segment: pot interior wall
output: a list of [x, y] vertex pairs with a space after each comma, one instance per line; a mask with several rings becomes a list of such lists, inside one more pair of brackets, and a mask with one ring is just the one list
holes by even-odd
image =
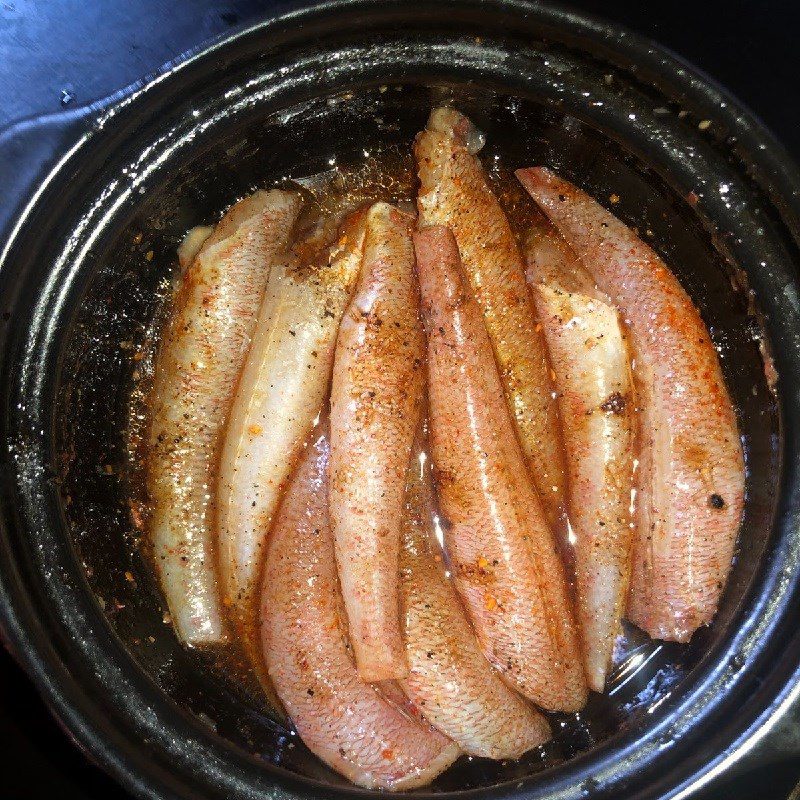
[[[778, 436], [777, 406], [766, 381], [760, 344], [764, 335], [741, 270], [749, 266], [732, 261], [723, 225], [704, 216], [675, 179], [641, 150], [641, 130], [630, 149], [588, 110], [639, 108], [648, 120], [666, 116], [690, 138], [699, 134], [677, 119], [677, 106], [655, 111], [658, 100], [591, 61], [569, 68], [568, 54], [556, 54], [568, 75], [559, 79], [558, 64], [536, 88], [526, 92], [521, 85], [503, 91], [495, 78], [459, 80], [443, 71], [431, 81], [412, 75], [400, 82], [376, 75], [351, 86], [309, 85], [282, 100], [264, 92], [263, 65], [248, 74], [257, 82], [248, 89], [246, 73], [224, 78], [235, 91], [225, 102], [222, 81], [176, 105], [161, 127], [172, 132], [159, 140], [149, 119], [109, 157], [96, 176], [97, 196], [116, 179], [132, 191], [98, 223], [94, 241], [81, 256], [81, 303], [71, 311], [63, 340], [54, 426], [58, 442], [61, 497], [75, 551], [84, 566], [87, 582], [110, 626], [140, 668], [180, 706], [242, 749], [297, 773], [342, 786], [344, 782], [318, 762], [214, 656], [180, 647], [164, 617], [166, 610], [134, 522], [131, 499], [139, 496], [141, 475], [127, 447], [132, 417], [140, 410], [138, 390], [144, 379], [156, 332], [176, 269], [175, 247], [190, 226], [215, 221], [223, 209], [255, 187], [269, 187], [330, 170], [332, 158], [340, 165], [358, 165], [388, 150], [397, 154], [398, 174], [409, 177], [387, 188], [391, 199], [402, 199], [411, 180], [410, 144], [432, 105], [445, 99], [469, 115], [488, 136], [482, 159], [496, 172], [534, 164], [550, 165], [609, 205], [611, 194], [620, 199], [612, 208], [664, 257], [697, 303], [717, 345], [738, 413], [748, 459], [748, 504], [736, 561], [717, 620], [686, 647], [649, 643], [634, 631], [607, 697], [594, 696], [580, 717], [554, 717], [555, 741], [513, 764], [464, 759], [435, 782], [434, 789], [446, 791], [491, 785], [529, 775], [570, 758], [625, 729], [644, 730], [658, 721], [659, 709], [677, 700], [701, 660], [736, 628], [741, 601], [751, 583], [769, 535], [773, 509]], [[559, 80], [594, 87], [582, 115], [560, 100]], [[252, 102], [233, 108], [249, 91]]]

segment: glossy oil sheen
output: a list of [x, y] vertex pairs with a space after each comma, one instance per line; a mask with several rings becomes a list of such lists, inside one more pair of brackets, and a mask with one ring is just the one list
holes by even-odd
[[[184, 651], [172, 635], [131, 514], [132, 478], [125, 442], [139, 353], [157, 328], [181, 236], [254, 188], [328, 171], [336, 164], [359, 165], [386, 147], [405, 153], [432, 106], [449, 98], [488, 135], [483, 163], [512, 168], [544, 162], [601, 199], [616, 195], [615, 214], [644, 234], [685, 285], [711, 330], [745, 435], [749, 499], [736, 561], [717, 619], [686, 648], [654, 645], [629, 633], [607, 697], [593, 696], [581, 718], [553, 718], [556, 741], [548, 750], [508, 764], [464, 760], [437, 780], [433, 793], [504, 784], [503, 793], [609, 797], [651, 798], [714, 765], [694, 754], [731, 749], [759, 720], [760, 709], [782, 693], [798, 654], [793, 627], [781, 630], [797, 575], [792, 472], [783, 473], [781, 514], [773, 527], [782, 435], [790, 467], [796, 448], [791, 415], [780, 432], [777, 401], [767, 385], [761, 351], [766, 334], [757, 308], [768, 311], [777, 367], [786, 382], [798, 380], [798, 309], [790, 167], [784, 167], [768, 137], [761, 156], [753, 122], [721, 107], [719, 97], [670, 60], [601, 26], [586, 24], [567, 14], [508, 3], [422, 5], [409, 20], [398, 6], [361, 2], [328, 17], [329, 8], [244, 35], [184, 67], [102, 119], [30, 211], [0, 269], [4, 313], [2, 383], [7, 439], [2, 580], [4, 628], [67, 726], [130, 788], [186, 797], [337, 796], [348, 787], [307, 752], [286, 727], [271, 720], [256, 693], [244, 690], [201, 651]], [[392, 177], [383, 199], [402, 200], [407, 189]], [[522, 213], [523, 198], [509, 188], [503, 204]], [[678, 118], [679, 96], [687, 97], [689, 116]], [[707, 134], [696, 127], [707, 116], [715, 121]], [[768, 184], [781, 196], [773, 202], [763, 187]], [[773, 559], [760, 559], [768, 542]]]
[[[711, 261], [717, 270], [706, 276], [707, 285], [698, 285], [697, 276], [714, 256], [702, 247], [703, 235], [686, 206], [676, 205], [654, 175], [643, 172], [629, 155], [617, 150], [612, 161], [607, 142], [572, 119], [560, 119], [512, 98], [497, 98], [488, 106], [452, 89], [450, 95], [487, 133], [487, 143], [481, 157], [520, 237], [524, 233], [526, 216], [537, 213], [532, 202], [524, 196], [509, 173], [520, 164], [558, 161], [565, 170], [565, 154], [573, 147], [600, 198], [613, 192], [627, 200], [661, 242], [662, 252], [701, 305], [705, 302], [713, 334], [715, 329], [724, 365], [730, 369], [742, 369], [741, 354], [750, 351], [751, 372], [748, 389], [737, 399], [740, 407], [755, 409], [759, 399], [770, 404], [757, 347], [747, 334], [745, 297], [738, 300], [740, 323], [715, 326], [714, 315], [735, 312], [737, 301], [719, 261]], [[414, 180], [410, 149], [414, 120], [425, 121], [426, 106], [434, 95], [428, 90], [407, 86], [373, 90], [335, 103], [315, 104], [290, 121], [301, 136], [307, 130], [314, 173], [302, 160], [294, 170], [279, 175], [262, 160], [275, 154], [269, 141], [261, 141], [272, 129], [249, 131], [252, 153], [243, 148], [226, 156], [226, 164], [259, 186], [271, 186], [277, 177], [312, 187], [316, 202], [322, 209], [333, 205], [332, 196], [350, 186], [354, 198], [394, 186], [388, 200], [413, 202]], [[506, 775], [520, 775], [569, 758], [605, 738], [623, 725], [630, 725], [653, 704], [660, 701], [703, 654], [706, 630], [690, 648], [657, 646], [633, 628], [618, 647], [606, 697], [595, 695], [579, 718], [565, 716], [555, 727], [555, 743], [504, 767], [491, 761], [465, 760], [436, 780], [435, 787], [454, 788], [493, 782]], [[175, 244], [183, 232], [182, 225], [205, 223], [232, 199], [221, 194], [219, 187], [202, 187], [208, 196], [206, 214], [186, 219], [173, 204], [170, 216], [138, 217], [121, 236], [118, 247], [144, 233], [142, 245], [130, 247], [131, 272], [139, 262], [139, 278], [169, 277]], [[194, 708], [220, 722], [227, 735], [243, 743], [238, 727], [243, 704], [236, 678], [225, 680], [235, 656], [218, 650], [212, 663], [218, 690], [237, 699], [218, 698], [210, 713], [202, 707], [209, 699], [202, 687]], [[317, 125], [331, 126], [347, 115], [353, 125], [357, 116], [364, 120], [356, 145], [317, 152], [312, 136]], [[263, 752], [267, 720], [260, 711], [258, 693], [243, 706], [251, 708], [253, 750]], [[88, 349], [120, 347], [118, 339], [106, 325], [84, 332], [83, 346]], [[291, 768], [309, 769], [304, 749], [300, 743], [290, 750], [278, 744], [272, 757]], [[185, 203], [188, 192], [171, 197], [165, 187], [158, 194], [166, 204]], [[155, 341], [153, 333], [137, 338], [130, 356]], [[526, 132], [516, 141], [500, 133], [516, 125]], [[146, 262], [141, 247], [158, 248], [160, 259]], [[131, 645], [136, 655], [149, 654], [148, 639]], [[93, 568], [94, 579], [108, 580], [108, 565]], [[187, 655], [178, 650], [172, 668], [179, 672]], [[187, 167], [187, 179], [203, 181], [193, 165]], [[122, 463], [123, 473], [132, 466], [131, 480], [136, 486], [136, 465]], [[128, 616], [127, 605], [113, 616], [120, 623]], [[739, 352], [736, 364], [725, 361], [726, 352]], [[96, 353], [95, 370], [108, 353]], [[755, 398], [750, 387], [762, 385], [761, 395]], [[117, 595], [99, 591], [113, 605]], [[106, 317], [93, 313], [94, 326]], [[113, 264], [114, 257], [110, 251], [103, 260]], [[339, 169], [330, 174], [330, 158]], [[648, 207], [640, 208], [636, 198], [642, 198]], [[131, 371], [132, 389], [136, 393], [136, 379]], [[152, 582], [149, 572], [138, 580]], [[134, 549], [127, 557], [138, 561]], [[162, 629], [160, 639], [172, 632]]]

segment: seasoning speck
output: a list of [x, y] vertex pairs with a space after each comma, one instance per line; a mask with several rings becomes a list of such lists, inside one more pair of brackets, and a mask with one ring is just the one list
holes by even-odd
[[613, 392], [600, 406], [601, 410], [607, 413], [616, 414], [620, 414], [624, 412], [626, 405], [626, 401], [623, 395], [618, 392]]

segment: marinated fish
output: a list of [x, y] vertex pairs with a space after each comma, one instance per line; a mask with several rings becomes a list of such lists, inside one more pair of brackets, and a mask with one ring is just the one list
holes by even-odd
[[217, 490], [219, 554], [224, 596], [242, 643], [257, 673], [267, 688], [255, 624], [259, 583], [265, 545], [281, 493], [323, 407], [329, 389], [337, 332], [346, 306], [355, 287], [361, 265], [365, 225], [364, 211], [353, 213], [342, 226], [338, 240], [331, 248], [322, 267], [287, 258], [273, 269], [235, 397], [222, 448]]
[[445, 227], [429, 227], [414, 235], [427, 341], [432, 458], [444, 519], [444, 538], [455, 582], [474, 626], [484, 654], [509, 684], [546, 710], [576, 711], [584, 705], [587, 692], [578, 638], [563, 571], [547, 521], [527, 469], [502, 392], [501, 383], [480, 309], [464, 283], [455, 237]]
[[602, 693], [627, 600], [633, 535], [632, 510], [635, 404], [626, 339], [616, 309], [594, 298], [550, 287], [544, 283], [532, 285], [556, 378], [568, 464], [568, 509], [577, 593], [577, 613], [587, 679], [591, 689]]
[[698, 627], [711, 622], [730, 568], [744, 503], [744, 460], [735, 413], [724, 382], [717, 354], [707, 329], [688, 295], [664, 262], [625, 225], [582, 191], [543, 167], [517, 171], [520, 181], [562, 234], [598, 286], [618, 308], [630, 329], [640, 421], [636, 508], [636, 535], [627, 616], [654, 638], [686, 642]]
[[306, 452], [280, 506], [269, 543], [263, 583], [263, 647], [270, 676], [302, 740], [312, 752], [344, 776], [363, 787], [399, 790], [426, 785], [458, 757], [459, 747], [423, 721], [416, 721], [383, 695], [377, 687], [360, 679], [348, 641], [346, 620], [337, 575], [327, 499], [330, 449], [325, 431], [320, 431]]
[[507, 219], [490, 187], [476, 153], [484, 143], [469, 120], [452, 108], [436, 108], [431, 114], [425, 130], [418, 135], [414, 147], [421, 184], [418, 199], [420, 225], [442, 225], [451, 229], [457, 242], [464, 270], [483, 314], [499, 369], [508, 406], [514, 418], [527, 463], [551, 525], [557, 525], [562, 516], [565, 494], [565, 469], [557, 405], [554, 398], [546, 347], [537, 325], [535, 310], [525, 280], [523, 260]]
[[398, 608], [398, 564], [405, 478], [421, 407], [424, 377], [424, 336], [419, 315], [419, 293], [414, 272], [414, 255], [411, 233], [414, 218], [385, 203], [376, 203], [368, 212], [362, 274], [354, 297], [344, 317], [337, 342], [331, 393], [331, 465], [330, 510], [336, 545], [336, 556], [349, 623], [351, 641], [362, 680], [377, 681], [402, 678], [408, 671]]
[[274, 259], [285, 249], [300, 207], [300, 195], [277, 190], [257, 193], [234, 205], [209, 236], [196, 236], [183, 250], [183, 262], [196, 253], [182, 275], [172, 315], [156, 360], [154, 383], [150, 400], [152, 412], [148, 441], [147, 487], [153, 504], [150, 531], [154, 558], [176, 631], [185, 643], [197, 645], [222, 642], [226, 636], [216, 574], [216, 558], [213, 529], [217, 455], [223, 429]]
[[414, 707], [441, 731], [454, 740], [468, 755], [496, 759], [513, 759], [550, 739], [549, 727], [543, 716], [503, 682], [484, 656], [456, 591], [447, 576], [440, 546], [435, 537], [436, 510], [431, 479], [431, 462], [419, 446], [409, 468], [401, 557], [401, 608], [410, 673], [400, 684]]

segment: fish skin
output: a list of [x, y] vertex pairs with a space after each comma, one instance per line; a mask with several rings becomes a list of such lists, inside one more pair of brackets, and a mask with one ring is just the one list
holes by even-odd
[[525, 464], [512, 419], [503, 398], [501, 383], [481, 313], [462, 276], [458, 249], [452, 233], [444, 227], [428, 227], [414, 235], [428, 349], [428, 375], [432, 458], [444, 519], [444, 539], [455, 583], [470, 617], [484, 654], [508, 684], [545, 710], [576, 711], [585, 704], [587, 693], [578, 638], [563, 570], [544, 512]]
[[600, 300], [607, 304], [611, 303], [610, 299], [599, 290], [590, 274], [556, 228], [545, 216], [533, 220], [524, 237], [523, 249], [526, 279], [530, 287], [542, 284], [569, 293], [575, 293]]
[[421, 187], [417, 198], [420, 226], [443, 225], [451, 229], [457, 241], [463, 266], [473, 293], [482, 311], [500, 373], [507, 403], [514, 418], [527, 463], [551, 525], [558, 528], [563, 518], [565, 495], [565, 467], [558, 410], [554, 397], [545, 342], [537, 328], [535, 309], [526, 284], [522, 256], [505, 214], [488, 184], [485, 173], [475, 153], [482, 143], [470, 121], [454, 109], [438, 108], [432, 111], [425, 130], [418, 134], [414, 147]]
[[411, 702], [438, 729], [458, 743], [464, 752], [473, 756], [496, 759], [515, 759], [552, 738], [546, 719], [503, 682], [484, 656], [455, 589], [446, 575], [441, 549], [435, 538], [434, 526], [435, 504], [429, 461], [417, 446], [409, 468], [400, 562], [401, 608], [410, 673], [400, 684]]
[[419, 299], [411, 234], [414, 218], [385, 203], [375, 203], [368, 212], [362, 276], [342, 322], [337, 343], [331, 392], [331, 518], [336, 544], [336, 557], [349, 623], [351, 641], [361, 677], [371, 682], [403, 678], [409, 670], [402, 640], [398, 601], [398, 564], [405, 477], [421, 409], [424, 377], [424, 337], [419, 316]]
[[379, 688], [360, 679], [347, 636], [347, 625], [336, 570], [333, 539], [327, 504], [330, 454], [329, 440], [323, 424], [306, 451], [282, 501], [269, 544], [263, 580], [262, 613], [262, 640], [269, 673], [300, 737], [313, 753], [341, 774], [362, 787], [397, 791], [426, 785], [460, 755], [459, 747], [426, 723], [412, 718], [380, 692]]
[[214, 234], [215, 226], [195, 226], [187, 232], [177, 250], [179, 264], [182, 270], [187, 270], [209, 238]]
[[709, 333], [691, 299], [662, 260], [625, 225], [586, 194], [544, 167], [518, 170], [517, 177], [574, 250], [599, 287], [619, 309], [630, 330], [635, 367], [634, 376], [640, 412], [640, 451], [637, 478], [636, 536], [627, 617], [654, 638], [686, 642], [698, 627], [711, 623], [730, 568], [744, 505], [745, 467], [736, 416]]
[[[262, 557], [280, 495], [326, 401], [331, 376], [337, 334], [344, 311], [355, 288], [362, 262], [366, 212], [358, 209], [343, 221], [336, 242], [328, 248], [324, 237], [319, 243], [302, 240], [272, 270], [253, 335], [252, 342], [237, 386], [221, 450], [217, 494], [217, 525], [218, 551], [224, 600], [246, 655], [270, 699], [275, 699], [264, 667], [256, 624]], [[308, 262], [322, 260], [320, 267]]]
[[151, 419], [148, 437], [147, 485], [153, 508], [149, 529], [155, 563], [178, 636], [183, 642], [197, 646], [223, 642], [227, 638], [218, 585], [213, 527], [216, 460], [221, 433], [226, 420], [238, 374], [244, 360], [274, 258], [285, 248], [302, 201], [298, 194], [275, 190], [256, 193], [232, 207], [203, 244], [181, 276], [173, 311], [157, 356], [153, 388], [149, 396]]
[[616, 309], [592, 297], [555, 288], [545, 284], [533, 284], [533, 292], [555, 371], [568, 463], [568, 515], [574, 538], [573, 543], [577, 597], [577, 611], [586, 674], [590, 688], [602, 694], [626, 602], [630, 575], [633, 532], [631, 508], [632, 499], [635, 416], [635, 400], [627, 344]]

